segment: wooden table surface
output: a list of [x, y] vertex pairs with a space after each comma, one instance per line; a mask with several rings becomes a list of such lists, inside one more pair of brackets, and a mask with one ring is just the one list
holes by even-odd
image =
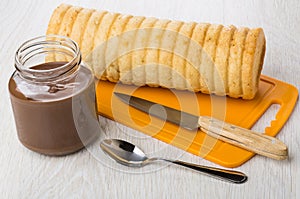
[[[216, 0], [212, 1], [204, 0], [141, 0], [137, 1], [131, 0], [73, 1], [69, 0], [62, 1], [58, 0], [47, 1], [37, 0], [0, 0], [0, 94], [1, 98], [0, 109], [0, 192], [1, 198], [300, 198], [300, 131], [300, 110], [298, 104], [288, 121], [277, 137], [288, 145], [290, 158], [284, 161], [277, 161], [263, 157], [257, 155], [243, 165], [236, 169], [245, 172], [249, 177], [248, 183], [240, 185], [232, 184], [217, 180], [195, 172], [175, 166], [166, 166], [159, 164], [140, 169], [133, 169], [118, 165], [100, 153], [98, 147], [83, 150], [75, 154], [63, 157], [49, 157], [32, 152], [22, 146], [18, 140], [7, 87], [8, 81], [14, 70], [14, 54], [18, 46], [24, 41], [33, 37], [45, 34], [48, 21], [54, 8], [63, 2], [75, 5], [135, 15], [152, 16], [179, 20], [228, 24], [233, 24], [238, 26], [263, 27], [267, 40], [267, 48], [264, 66], [262, 73], [275, 78], [294, 85], [299, 89], [300, 81], [299, 75], [300, 71], [300, 2], [296, 0], [287, 1], [279, 0], [270, 1], [262, 0], [239, 1], [235, 0]], [[213, 166], [219, 166], [201, 158], [181, 151], [107, 119], [101, 117], [100, 121], [103, 134], [109, 137], [119, 137], [135, 141], [146, 151], [150, 154], [154, 148], [159, 149], [155, 155], [163, 155], [195, 163]], [[276, 108], [272, 108], [268, 115], [260, 120], [255, 129], [263, 131], [276, 113]]]

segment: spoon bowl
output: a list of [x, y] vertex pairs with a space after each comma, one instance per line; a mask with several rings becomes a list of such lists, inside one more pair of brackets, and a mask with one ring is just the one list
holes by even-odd
[[162, 158], [148, 158], [142, 150], [136, 146], [126, 141], [117, 139], [105, 139], [100, 144], [100, 148], [113, 159], [119, 163], [127, 166], [134, 167], [141, 167], [156, 161], [163, 161], [168, 162], [189, 168], [206, 174], [216, 178], [224, 180], [229, 182], [241, 184], [247, 181], [247, 177], [245, 174], [238, 171], [228, 170], [212, 167], [203, 166], [185, 162], [177, 160], [170, 160]]
[[102, 150], [116, 161], [124, 165], [132, 167], [141, 167], [147, 164], [144, 163], [148, 160], [148, 159], [143, 151], [142, 152], [139, 148], [132, 144], [128, 142], [122, 140], [114, 139], [106, 139], [108, 140], [103, 140], [100, 144], [100, 146]]

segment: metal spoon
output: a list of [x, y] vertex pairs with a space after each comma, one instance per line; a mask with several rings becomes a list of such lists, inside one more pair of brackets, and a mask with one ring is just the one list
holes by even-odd
[[243, 173], [236, 171], [217, 168], [193, 164], [181, 161], [175, 160], [170, 160], [162, 158], [147, 158], [143, 151], [134, 145], [128, 142], [123, 140], [113, 139], [106, 139], [108, 140], [103, 140], [100, 144], [101, 149], [112, 158], [119, 163], [127, 166], [134, 167], [141, 167], [153, 162], [158, 161], [164, 161], [172, 163], [186, 167], [207, 174], [216, 178], [220, 179], [234, 183], [243, 183], [247, 181], [247, 176]]

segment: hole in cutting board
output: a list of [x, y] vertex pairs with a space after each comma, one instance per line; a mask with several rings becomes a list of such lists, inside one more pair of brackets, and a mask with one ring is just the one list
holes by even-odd
[[277, 104], [272, 104], [266, 111], [259, 119], [254, 125], [251, 129], [252, 130], [257, 132], [264, 133], [266, 128], [271, 126], [271, 122], [276, 119], [275, 118], [277, 114], [280, 109], [281, 105]]

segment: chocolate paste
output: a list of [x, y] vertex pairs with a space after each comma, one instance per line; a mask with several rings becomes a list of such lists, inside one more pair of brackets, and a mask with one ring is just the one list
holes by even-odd
[[[77, 151], [93, 140], [97, 135], [99, 131], [96, 110], [96, 105], [94, 80], [89, 69], [82, 66], [71, 77], [55, 82], [36, 82], [22, 78], [16, 71], [9, 80], [9, 90], [19, 139], [23, 145], [34, 151], [50, 155], [62, 155], [71, 153]], [[65, 62], [51, 62], [31, 67], [31, 69], [38, 70], [50, 70], [62, 66]]]

